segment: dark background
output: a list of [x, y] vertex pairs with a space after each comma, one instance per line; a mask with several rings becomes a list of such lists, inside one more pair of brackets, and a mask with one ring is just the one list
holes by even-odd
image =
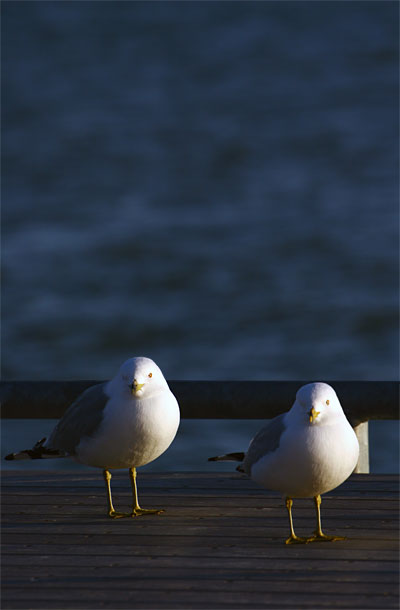
[[153, 357], [169, 379], [397, 379], [398, 81], [398, 2], [7, 2], [2, 3], [3, 236], [2, 379], [103, 379], [112, 376], [125, 359], [136, 354]]

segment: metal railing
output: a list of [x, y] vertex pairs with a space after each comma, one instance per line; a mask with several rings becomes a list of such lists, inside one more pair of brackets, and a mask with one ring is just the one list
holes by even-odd
[[[170, 387], [179, 402], [182, 418], [197, 419], [270, 419], [290, 408], [294, 401], [297, 390], [308, 381], [168, 381]], [[399, 386], [398, 382], [380, 381], [328, 381], [336, 391], [347, 417], [354, 428], [360, 444], [360, 456], [355, 472], [364, 473], [369, 471], [368, 420], [378, 419], [399, 420]], [[90, 386], [101, 382], [90, 380], [86, 381], [5, 381], [0, 384], [1, 418], [60, 418], [66, 409], [80, 393]]]

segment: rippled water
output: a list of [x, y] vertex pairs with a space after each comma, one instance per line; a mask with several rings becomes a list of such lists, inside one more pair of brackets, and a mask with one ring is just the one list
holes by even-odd
[[[153, 357], [170, 379], [395, 379], [398, 374], [397, 333], [397, 72], [398, 8], [395, 3], [369, 2], [189, 2], [30, 2], [3, 5], [3, 234], [2, 379], [103, 379], [111, 376], [126, 357], [143, 354]], [[379, 443], [382, 448], [389, 438], [388, 426]]]

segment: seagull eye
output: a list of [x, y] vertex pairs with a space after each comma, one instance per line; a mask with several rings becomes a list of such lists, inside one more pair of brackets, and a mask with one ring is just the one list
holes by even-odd
[[330, 403], [330, 401], [328, 400], [326, 400], [326, 404], [329, 405]]
[[150, 372], [148, 375], [149, 379], [150, 378], [152, 377], [152, 373]]

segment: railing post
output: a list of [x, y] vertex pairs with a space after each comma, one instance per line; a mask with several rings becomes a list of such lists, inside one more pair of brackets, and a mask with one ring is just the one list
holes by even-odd
[[369, 473], [369, 446], [368, 425], [368, 421], [360, 424], [354, 427], [357, 438], [359, 442], [360, 450], [358, 462], [354, 471], [356, 473]]

